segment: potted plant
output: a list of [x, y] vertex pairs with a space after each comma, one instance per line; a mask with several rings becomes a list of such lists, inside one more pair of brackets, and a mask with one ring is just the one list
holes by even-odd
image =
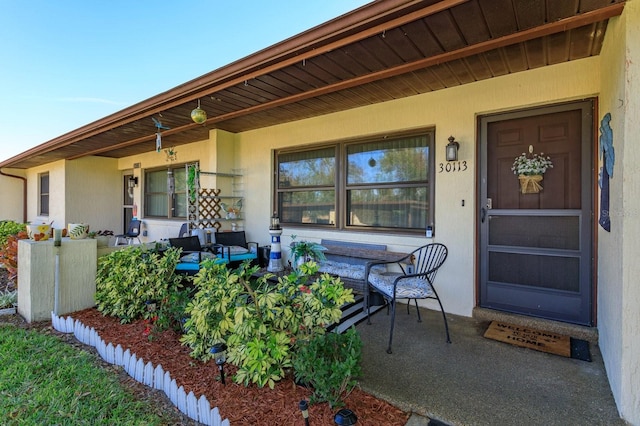
[[296, 241], [296, 235], [292, 235], [292, 241], [290, 245], [293, 265], [296, 267], [300, 264], [310, 261], [325, 261], [325, 256], [323, 252], [327, 250], [327, 248], [315, 242], [300, 240], [302, 241]]
[[520, 189], [523, 194], [530, 193], [539, 193], [542, 188], [541, 182], [544, 174], [548, 169], [554, 166], [549, 156], [545, 156], [544, 153], [536, 154], [533, 153], [533, 146], [529, 146], [529, 154], [523, 153], [517, 157], [515, 159], [511, 169], [518, 177], [520, 182]]

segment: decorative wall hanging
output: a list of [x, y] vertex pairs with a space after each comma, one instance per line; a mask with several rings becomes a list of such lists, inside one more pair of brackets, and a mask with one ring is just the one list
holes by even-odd
[[544, 153], [534, 154], [532, 144], [529, 147], [529, 154], [523, 153], [520, 156], [516, 157], [511, 169], [518, 177], [520, 182], [520, 190], [522, 194], [535, 193], [539, 193], [543, 188], [540, 182], [543, 180], [543, 175], [548, 169], [554, 167], [550, 157], [544, 155]]
[[615, 160], [615, 151], [613, 145], [613, 140], [612, 129], [610, 126], [611, 114], [607, 112], [601, 120], [600, 131], [600, 142], [599, 146], [600, 156], [603, 162], [599, 175], [599, 185], [601, 189], [600, 196], [600, 214], [599, 223], [604, 230], [610, 232], [611, 227], [609, 206], [610, 194], [609, 178], [613, 178], [613, 171]]
[[219, 203], [222, 209], [226, 215], [226, 219], [235, 219], [239, 218], [240, 213], [243, 206], [242, 199], [239, 199], [230, 206], [225, 203]]
[[153, 117], [152, 118], [152, 119], [157, 129], [156, 134], [156, 152], [158, 152], [159, 153], [162, 149], [162, 136], [161, 131], [170, 129], [171, 128], [162, 125], [161, 121]]
[[168, 162], [172, 162], [177, 160], [177, 152], [175, 149], [175, 147], [171, 147], [164, 150], [164, 151], [166, 155], [166, 161]]

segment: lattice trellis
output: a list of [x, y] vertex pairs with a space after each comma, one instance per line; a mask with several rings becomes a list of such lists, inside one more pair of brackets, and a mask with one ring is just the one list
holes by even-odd
[[192, 229], [199, 228], [207, 228], [214, 227], [218, 231], [222, 224], [216, 219], [220, 219], [221, 217], [220, 213], [222, 209], [220, 205], [221, 201], [219, 197], [221, 190], [217, 189], [200, 188], [198, 192], [197, 213], [195, 220], [190, 219]]

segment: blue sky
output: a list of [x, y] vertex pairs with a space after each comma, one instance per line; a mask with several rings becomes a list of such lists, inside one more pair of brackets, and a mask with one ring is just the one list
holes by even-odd
[[206, 0], [185, 1], [113, 0], [108, 1], [50, 0], [0, 0], [0, 160], [4, 160], [61, 135], [193, 79], [366, 4], [368, 0], [325, 0], [295, 1], [288, 0], [238, 1]]

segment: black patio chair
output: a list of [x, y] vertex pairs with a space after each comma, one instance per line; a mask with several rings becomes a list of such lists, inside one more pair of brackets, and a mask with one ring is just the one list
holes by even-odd
[[[434, 286], [435, 277], [438, 271], [448, 256], [448, 251], [445, 245], [438, 243], [433, 243], [421, 247], [415, 250], [399, 262], [376, 261], [368, 264], [367, 271], [367, 281], [370, 287], [382, 295], [389, 304], [391, 312], [391, 320], [389, 341], [387, 353], [392, 354], [391, 348], [394, 328], [396, 301], [400, 299], [407, 299], [407, 310], [409, 314], [409, 306], [412, 299], [414, 300], [418, 317], [418, 322], [421, 322], [420, 312], [418, 308], [417, 299], [436, 299], [441, 309], [445, 327], [447, 343], [451, 343], [445, 311]], [[387, 264], [396, 263], [401, 267], [402, 273], [392, 272], [378, 273], [370, 270], [371, 266], [378, 264]], [[402, 260], [409, 260], [413, 268], [412, 272], [407, 271], [407, 266], [402, 264]], [[369, 309], [367, 310], [367, 323], [371, 325]]]
[[139, 237], [141, 225], [141, 220], [133, 219], [129, 224], [127, 231], [123, 234], [115, 235], [115, 244], [116, 246], [120, 244], [120, 240], [123, 239], [126, 241], [127, 245], [131, 245], [136, 238], [139, 244], [141, 244], [141, 241]]
[[[215, 255], [210, 251], [203, 249], [197, 236], [187, 236], [189, 237], [169, 238], [169, 243], [171, 247], [182, 249], [180, 262], [176, 266], [176, 272], [188, 275], [195, 275], [200, 269], [200, 265], [203, 260], [211, 258], [215, 259], [215, 263], [227, 263], [227, 260]], [[218, 250], [222, 248], [221, 246], [217, 246]]]
[[[246, 260], [250, 260], [252, 264], [257, 263], [258, 243], [246, 240], [245, 231], [226, 231], [214, 233], [216, 247], [213, 252], [227, 259], [230, 267], [236, 267]], [[217, 247], [222, 247], [219, 252]]]

